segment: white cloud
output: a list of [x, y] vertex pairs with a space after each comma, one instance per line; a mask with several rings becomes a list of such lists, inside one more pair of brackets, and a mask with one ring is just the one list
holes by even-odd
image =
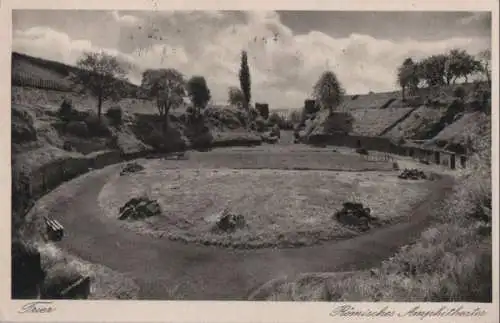
[[141, 19], [135, 16], [129, 15], [121, 15], [117, 12], [119, 11], [112, 11], [111, 14], [114, 20], [120, 23], [127, 25], [132, 26], [136, 25], [141, 22]]
[[[441, 53], [456, 47], [463, 48], [473, 54], [490, 46], [488, 38], [455, 38], [438, 41], [418, 41], [410, 39], [397, 42], [377, 39], [367, 35], [353, 34], [344, 38], [334, 38], [317, 30], [301, 35], [294, 35], [291, 29], [282, 24], [278, 15], [272, 12], [248, 12], [245, 22], [233, 22], [225, 24], [203, 24], [201, 29], [192, 20], [220, 19], [224, 13], [210, 13], [198, 12], [194, 15], [184, 15], [177, 12], [170, 16], [165, 12], [161, 19], [168, 19], [163, 40], [147, 45], [145, 49], [131, 53], [120, 52], [116, 49], [106, 49], [135, 66], [130, 76], [135, 83], [140, 82], [140, 73], [144, 68], [157, 67], [175, 67], [188, 77], [192, 75], [202, 75], [206, 77], [215, 102], [225, 102], [227, 98], [227, 88], [231, 85], [239, 85], [238, 74], [241, 50], [245, 48], [248, 52], [252, 83], [252, 99], [258, 102], [267, 102], [274, 108], [298, 108], [309, 95], [314, 83], [326, 68], [334, 71], [348, 92], [357, 93], [392, 90], [396, 87], [395, 72], [398, 65], [408, 56], [418, 59], [433, 54]], [[13, 49], [46, 58], [60, 60], [66, 63], [74, 63], [83, 50], [99, 50], [88, 40], [72, 40], [67, 34], [42, 27], [37, 27], [22, 31], [15, 31]], [[182, 29], [181, 33], [175, 32], [178, 28]]]

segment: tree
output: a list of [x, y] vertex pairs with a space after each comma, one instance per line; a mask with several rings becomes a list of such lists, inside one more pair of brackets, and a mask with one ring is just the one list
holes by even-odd
[[205, 78], [202, 76], [192, 76], [187, 83], [187, 87], [188, 93], [194, 106], [200, 109], [204, 109], [211, 98], [211, 94], [206, 82]]
[[457, 78], [464, 77], [466, 84], [468, 81], [468, 77], [472, 74], [480, 70], [480, 64], [474, 57], [469, 54], [464, 50], [452, 49], [448, 55], [448, 62], [447, 66], [449, 73], [447, 73], [447, 84], [450, 84], [450, 79], [454, 84]]
[[240, 88], [236, 87], [229, 87], [228, 92], [228, 102], [232, 105], [243, 107], [244, 101], [244, 95]]
[[266, 103], [256, 103], [255, 106], [256, 109], [260, 115], [261, 116], [266, 120], [269, 118], [269, 113], [270, 113], [269, 109], [269, 105]]
[[437, 55], [433, 55], [422, 60], [418, 65], [418, 71], [419, 77], [425, 81], [428, 87], [429, 86], [443, 85], [446, 83], [445, 79], [447, 59], [448, 59], [447, 55], [441, 54]]
[[[244, 97], [244, 108], [247, 112], [249, 120], [250, 118], [249, 110], [249, 106], [251, 99], [251, 78], [248, 63], [247, 51], [242, 51], [241, 58], [241, 62], [239, 74], [240, 87]], [[247, 123], [250, 124], [250, 122]]]
[[92, 95], [97, 98], [97, 114], [100, 122], [102, 113], [102, 106], [103, 102], [109, 99], [114, 101], [119, 99], [120, 95], [123, 94], [126, 74], [125, 65], [120, 63], [116, 57], [102, 52], [85, 52], [76, 64], [79, 69], [74, 72], [70, 77], [73, 82], [89, 90]]
[[166, 134], [168, 123], [169, 110], [182, 104], [185, 93], [185, 81], [183, 75], [175, 69], [170, 68], [168, 69], [148, 69], [143, 72], [141, 86], [150, 98], [154, 98], [156, 101], [157, 107], [159, 114], [163, 119], [163, 130]]
[[491, 51], [492, 50], [488, 49], [483, 51], [478, 54], [478, 71], [481, 72], [488, 83], [489, 86], [491, 86]]
[[403, 63], [398, 69], [398, 75], [397, 73], [398, 82], [402, 89], [402, 97], [404, 101], [405, 99], [406, 90], [409, 89], [413, 92], [418, 86], [418, 82], [419, 82], [417, 69], [414, 62], [411, 58], [407, 58]]
[[328, 109], [330, 113], [337, 109], [342, 101], [344, 93], [344, 90], [341, 85], [334, 72], [330, 71], [325, 71], [321, 76], [314, 86], [313, 91], [313, 96], [319, 106], [323, 109]]

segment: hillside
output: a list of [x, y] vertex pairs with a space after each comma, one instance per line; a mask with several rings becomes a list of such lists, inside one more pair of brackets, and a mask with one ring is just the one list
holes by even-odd
[[[68, 76], [78, 70], [77, 67], [54, 61], [33, 57], [22, 53], [14, 52], [12, 54], [12, 65], [11, 76], [13, 85], [24, 86], [26, 85], [31, 86], [35, 85], [38, 86], [43, 83], [53, 89], [63, 91], [72, 92], [76, 90], [73, 84], [68, 80]], [[122, 85], [128, 96], [136, 96], [139, 87], [127, 81], [123, 81]]]

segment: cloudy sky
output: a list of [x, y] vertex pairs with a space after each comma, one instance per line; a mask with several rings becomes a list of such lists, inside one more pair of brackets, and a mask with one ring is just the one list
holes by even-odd
[[463, 48], [473, 54], [490, 47], [491, 17], [489, 13], [468, 12], [347, 12], [279, 11], [275, 12], [195, 11], [156, 12], [140, 11], [23, 11], [13, 12], [13, 50], [35, 56], [74, 64], [83, 51], [104, 50], [116, 55], [131, 66], [129, 77], [132, 82], [139, 84], [141, 73], [145, 68], [170, 67], [178, 69], [186, 76], [203, 75], [207, 80], [215, 103], [226, 103], [228, 86], [238, 86], [238, 73], [241, 49], [248, 51], [254, 101], [270, 103], [272, 108], [298, 108], [310, 94], [313, 84], [324, 70], [333, 70], [348, 93], [365, 93], [369, 91], [388, 91], [396, 88], [395, 75], [397, 66], [407, 57], [419, 58], [454, 48]]

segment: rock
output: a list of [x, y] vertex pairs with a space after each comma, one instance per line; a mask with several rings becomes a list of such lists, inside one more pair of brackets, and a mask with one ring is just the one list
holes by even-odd
[[345, 225], [355, 227], [362, 231], [366, 231], [369, 230], [370, 226], [378, 223], [378, 218], [371, 216], [371, 208], [365, 208], [362, 203], [345, 202], [342, 209], [335, 214], [336, 220]]
[[397, 178], [404, 179], [418, 180], [421, 179], [427, 179], [427, 177], [424, 172], [416, 169], [404, 169], [402, 173]]
[[120, 173], [120, 176], [122, 176], [133, 173], [138, 172], [144, 169], [145, 168], [141, 165], [137, 163], [129, 163], [124, 167]]
[[120, 208], [119, 213], [119, 220], [131, 219], [134, 220], [142, 219], [161, 214], [161, 208], [157, 201], [151, 200], [146, 197], [141, 197], [139, 198], [133, 198]]
[[222, 213], [218, 218], [216, 222], [216, 228], [217, 230], [227, 232], [234, 231], [237, 229], [243, 228], [245, 225], [245, 220], [243, 216], [239, 214], [234, 214], [225, 209]]

